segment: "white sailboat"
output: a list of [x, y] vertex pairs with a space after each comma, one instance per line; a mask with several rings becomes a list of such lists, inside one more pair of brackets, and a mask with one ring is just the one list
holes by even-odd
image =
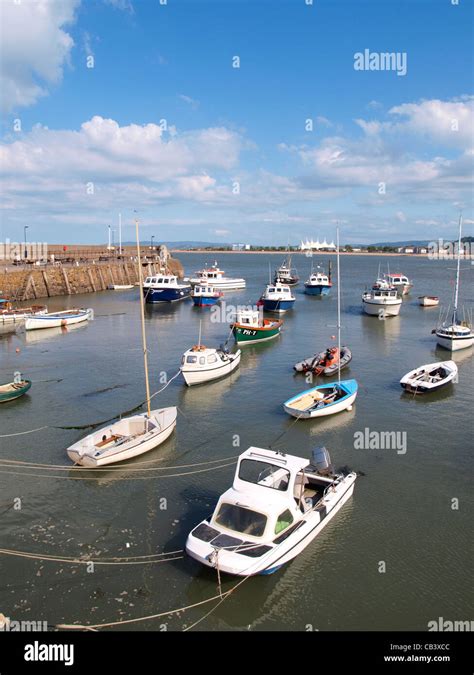
[[96, 431], [77, 442], [67, 449], [67, 454], [73, 462], [86, 468], [94, 468], [130, 459], [151, 450], [164, 442], [172, 433], [176, 425], [177, 411], [176, 406], [152, 410], [150, 404], [151, 400], [148, 371], [147, 344], [146, 340], [142, 269], [140, 262], [140, 249], [138, 221], [135, 221], [136, 229], [140, 291], [140, 302], [146, 393], [147, 412], [130, 416], [119, 420]]
[[459, 224], [458, 247], [457, 266], [454, 296], [454, 306], [451, 321], [445, 321], [431, 332], [436, 334], [438, 345], [452, 352], [471, 347], [474, 343], [474, 334], [472, 321], [460, 320], [458, 316], [459, 283], [460, 275], [461, 242], [462, 232], [462, 215], [460, 215]]
[[[353, 404], [357, 396], [358, 388], [357, 381], [353, 379], [341, 381], [341, 359], [338, 363], [338, 381], [330, 384], [320, 385], [300, 393], [287, 400], [283, 405], [285, 412], [298, 419], [305, 419], [321, 417], [352, 409]], [[341, 322], [340, 313], [341, 293], [339, 251], [339, 229], [337, 229], [337, 285], [338, 289], [337, 300], [337, 308], [338, 353], [341, 354]]]

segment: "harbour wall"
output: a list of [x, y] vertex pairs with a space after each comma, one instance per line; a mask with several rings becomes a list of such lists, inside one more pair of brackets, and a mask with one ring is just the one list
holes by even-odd
[[[77, 263], [69, 265], [58, 263], [40, 267], [34, 265], [19, 269], [7, 267], [0, 271], [0, 295], [17, 302], [27, 301], [56, 296], [73, 295], [106, 290], [108, 286], [114, 284], [126, 285], [138, 283], [139, 275], [139, 269], [137, 260]], [[142, 261], [143, 276], [164, 272], [159, 261]], [[168, 272], [183, 278], [183, 267], [178, 259], [169, 257], [167, 261]]]

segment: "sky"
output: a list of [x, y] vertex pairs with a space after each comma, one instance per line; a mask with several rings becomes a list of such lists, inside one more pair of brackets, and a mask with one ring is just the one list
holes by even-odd
[[29, 241], [56, 243], [101, 243], [107, 240], [109, 224], [117, 233], [119, 212], [122, 216], [124, 240], [133, 239], [133, 220], [137, 211], [143, 238], [280, 245], [308, 238], [334, 239], [337, 223], [344, 243], [454, 238], [460, 210], [463, 214], [466, 234], [473, 234], [472, 172], [474, 115], [472, 38], [474, 2], [457, 0], [0, 0], [1, 182], [0, 240], [23, 241], [25, 224]]

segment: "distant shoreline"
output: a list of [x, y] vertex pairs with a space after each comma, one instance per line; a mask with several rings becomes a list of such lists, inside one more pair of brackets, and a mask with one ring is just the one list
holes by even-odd
[[[173, 254], [190, 253], [194, 254], [198, 253], [203, 254], [207, 254], [212, 257], [223, 254], [268, 255], [279, 255], [284, 257], [290, 255], [295, 255], [307, 257], [315, 257], [322, 255], [336, 255], [336, 251], [329, 251], [313, 252], [311, 256], [302, 251], [293, 251], [289, 252], [283, 251], [238, 251], [220, 250], [198, 249], [186, 250], [188, 249], [176, 249], [172, 248], [169, 253]], [[430, 255], [427, 253], [406, 253], [384, 252], [350, 252], [340, 251], [340, 255], [357, 256], [378, 256], [376, 255], [391, 257], [408, 257], [425, 258]]]

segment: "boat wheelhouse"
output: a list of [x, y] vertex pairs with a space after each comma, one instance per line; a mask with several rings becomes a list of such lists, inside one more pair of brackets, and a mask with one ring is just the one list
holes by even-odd
[[307, 281], [305, 283], [305, 293], [309, 295], [328, 295], [330, 291], [332, 286], [332, 282], [330, 276], [325, 274], [319, 270], [316, 272], [311, 274]]
[[391, 287], [395, 287], [400, 295], [407, 295], [410, 291], [414, 284], [408, 279], [408, 277], [400, 273], [388, 273], [386, 276], [386, 280]]
[[299, 283], [299, 277], [295, 269], [291, 268], [291, 256], [289, 256], [275, 272], [273, 282], [274, 283], [280, 282], [289, 286], [296, 285]]
[[14, 308], [11, 302], [5, 298], [0, 298], [0, 325], [23, 323], [26, 318], [30, 316], [43, 315], [47, 313], [47, 307], [43, 305], [34, 305], [30, 307]]
[[192, 290], [190, 285], [186, 283], [180, 283], [177, 276], [161, 274], [147, 277], [143, 285], [143, 291], [146, 303], [153, 304], [163, 302], [174, 302], [186, 299], [190, 296]]
[[213, 287], [209, 285], [195, 285], [192, 291], [191, 295], [194, 305], [200, 307], [211, 306], [216, 305], [223, 296], [223, 292], [217, 290]]
[[353, 494], [356, 477], [354, 472], [334, 474], [327, 449], [319, 448], [314, 451], [312, 460], [257, 447], [249, 447], [239, 458], [232, 487], [222, 494], [211, 517], [207, 518], [191, 531], [186, 542], [186, 553], [204, 565], [232, 575], [245, 576], [260, 574], [267, 575], [277, 571], [280, 567], [294, 558], [308, 546]]
[[234, 353], [229, 352], [223, 348], [208, 348], [202, 344], [197, 344], [185, 352], [182, 358], [180, 369], [186, 384], [190, 386], [215, 380], [228, 375], [237, 368], [240, 362], [241, 354], [240, 350]]

